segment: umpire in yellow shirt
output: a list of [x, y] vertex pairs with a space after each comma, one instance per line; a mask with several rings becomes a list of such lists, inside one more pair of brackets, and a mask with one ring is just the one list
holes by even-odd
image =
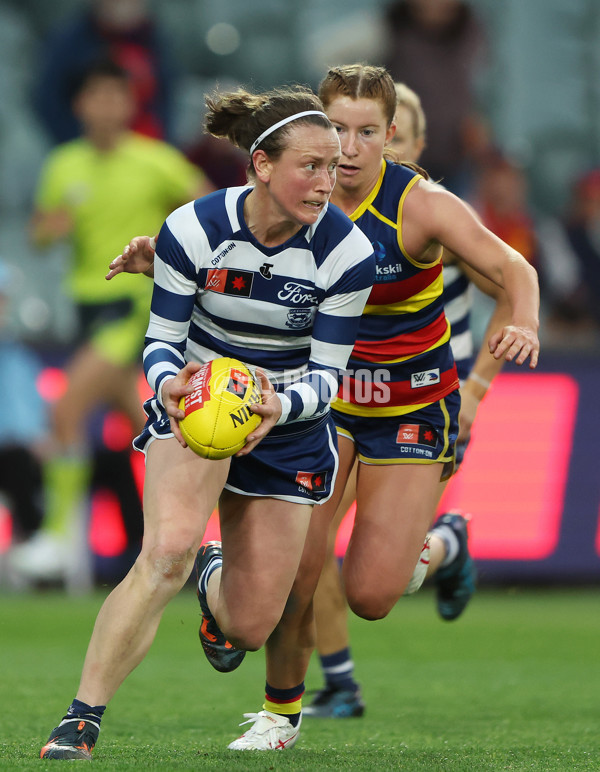
[[136, 387], [144, 335], [148, 322], [152, 284], [128, 274], [116, 285], [105, 282], [105, 266], [112, 256], [119, 254], [135, 233], [156, 232], [167, 215], [178, 206], [210, 190], [198, 168], [169, 144], [133, 133], [129, 128], [136, 106], [125, 71], [109, 60], [97, 63], [84, 73], [74, 95], [74, 110], [82, 126], [82, 137], [53, 148], [44, 165], [37, 189], [32, 226], [33, 239], [39, 247], [67, 238], [72, 246], [71, 268], [65, 278], [66, 288], [78, 310], [77, 348], [67, 367], [68, 386], [64, 395], [54, 404], [51, 417], [56, 449], [47, 467], [47, 512], [42, 528], [34, 538], [13, 550], [13, 567], [31, 580], [62, 580], [69, 589], [77, 590], [90, 581], [89, 561], [84, 561], [85, 509], [89, 467], [86, 437], [87, 419], [94, 408], [106, 403], [128, 415], [135, 435], [145, 423]]

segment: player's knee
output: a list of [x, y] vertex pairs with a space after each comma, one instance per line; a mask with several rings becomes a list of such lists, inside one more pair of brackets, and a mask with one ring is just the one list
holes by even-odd
[[190, 547], [174, 543], [167, 543], [157, 545], [146, 553], [142, 553], [138, 559], [141, 567], [148, 577], [152, 587], [159, 591], [163, 589], [167, 591], [177, 591], [184, 585], [192, 570], [195, 551]]
[[275, 629], [281, 618], [281, 610], [273, 607], [252, 608], [250, 604], [243, 604], [243, 607], [229, 608], [228, 615], [228, 621], [221, 628], [227, 639], [236, 647], [249, 651], [256, 651], [263, 647]]
[[223, 631], [229, 641], [237, 648], [249, 651], [257, 651], [263, 647], [271, 634], [277, 621], [244, 619], [238, 618], [227, 631]]
[[348, 603], [350, 608], [357, 616], [370, 621], [378, 620], [386, 617], [397, 600], [397, 596], [383, 592], [380, 588], [375, 587], [371, 588], [362, 587], [347, 595]]

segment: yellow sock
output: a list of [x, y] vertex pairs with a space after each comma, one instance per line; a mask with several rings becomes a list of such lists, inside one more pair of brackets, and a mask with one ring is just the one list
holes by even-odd
[[272, 702], [267, 699], [263, 705], [263, 709], [273, 713], [289, 716], [300, 713], [302, 708], [302, 700], [300, 697], [299, 699], [288, 703], [278, 703]]
[[43, 530], [58, 536], [63, 536], [67, 535], [80, 516], [84, 506], [90, 477], [90, 464], [86, 455], [82, 454], [69, 456], [59, 456], [47, 462], [44, 472], [46, 495], [46, 514], [42, 526]]

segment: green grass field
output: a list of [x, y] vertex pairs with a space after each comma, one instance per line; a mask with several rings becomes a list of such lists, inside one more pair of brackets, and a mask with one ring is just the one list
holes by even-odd
[[[141, 667], [128, 679], [107, 710], [93, 764], [100, 769], [223, 770], [415, 770], [463, 772], [489, 770], [600, 770], [600, 602], [598, 590], [538, 591], [524, 590], [480, 591], [461, 620], [447, 624], [437, 618], [430, 589], [399, 603], [388, 619], [374, 624], [352, 618], [353, 653], [368, 708], [362, 719], [320, 721], [306, 718], [298, 745], [290, 751], [273, 753], [237, 753], [225, 750], [228, 742], [240, 733], [237, 728], [243, 713], [260, 709], [264, 686], [263, 653], [249, 654], [239, 671], [224, 676], [213, 671], [204, 659], [197, 638], [198, 615], [193, 592], [186, 588], [167, 610], [154, 645]], [[0, 595], [0, 770], [37, 769], [48, 763], [38, 760], [39, 748], [74, 696], [87, 640], [103, 594], [72, 600], [58, 594]], [[307, 682], [308, 689], [320, 686], [318, 667], [313, 661]]]

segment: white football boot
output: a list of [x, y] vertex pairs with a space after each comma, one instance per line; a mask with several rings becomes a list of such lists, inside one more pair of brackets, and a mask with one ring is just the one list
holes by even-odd
[[227, 747], [232, 750], [284, 750], [292, 747], [298, 739], [301, 721], [294, 727], [286, 716], [284, 716], [263, 710], [258, 713], [245, 713], [244, 717], [249, 719], [239, 725], [254, 724]]

